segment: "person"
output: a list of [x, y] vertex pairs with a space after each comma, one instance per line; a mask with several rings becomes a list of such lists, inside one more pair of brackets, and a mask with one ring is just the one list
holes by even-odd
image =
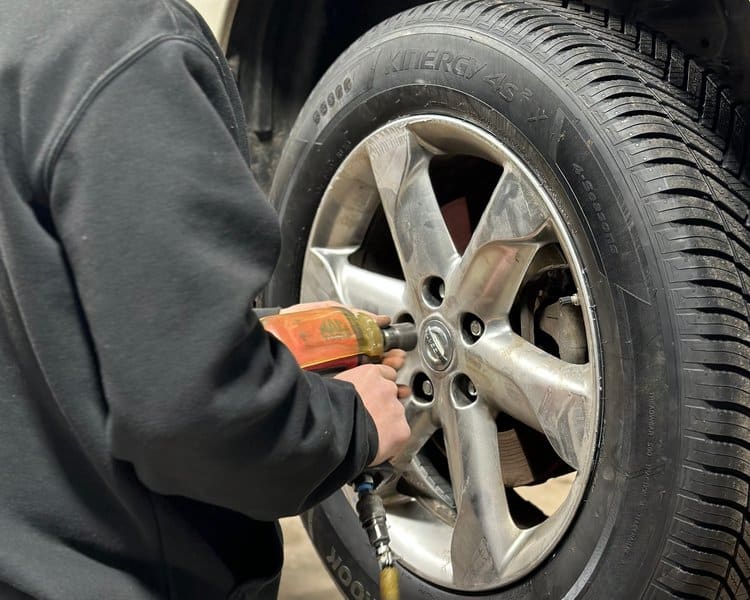
[[331, 494], [369, 466], [393, 456], [409, 433], [394, 381], [401, 356], [390, 356], [391, 365], [361, 367], [330, 380], [301, 371], [288, 351], [266, 333], [248, 304], [270, 279], [281, 245], [277, 216], [252, 179], [241, 102], [230, 71], [208, 29], [188, 4], [180, 0], [0, 0], [0, 372], [0, 598], [127, 600], [274, 598], [283, 554], [276, 518], [300, 513]]

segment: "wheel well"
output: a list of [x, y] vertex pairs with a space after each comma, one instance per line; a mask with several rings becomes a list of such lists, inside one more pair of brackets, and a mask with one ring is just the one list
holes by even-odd
[[362, 3], [345, 0], [245, 0], [240, 2], [230, 38], [228, 56], [237, 76], [247, 118], [249, 138], [255, 176], [263, 189], [268, 190], [284, 143], [300, 109], [311, 90], [326, 70], [347, 47], [372, 26], [405, 9], [424, 4], [424, 0], [379, 0], [375, 2]]
[[[354, 40], [374, 25], [402, 11], [424, 3], [424, 0], [381, 0], [363, 3], [346, 0], [240, 0], [229, 43], [228, 55], [237, 77], [245, 108], [254, 172], [262, 188], [268, 191], [282, 149], [297, 115], [309, 93], [325, 71]], [[750, 30], [750, 2], [746, 0], [706, 0], [700, 3], [689, 0], [592, 0], [589, 4], [626, 17], [633, 22], [640, 23], [674, 41], [690, 56], [694, 56], [699, 63], [733, 84], [738, 101], [750, 102], [750, 40], [745, 33]], [[586, 11], [584, 3], [565, 1], [570, 8], [576, 5]], [[665, 44], [666, 51], [671, 52], [671, 44]]]

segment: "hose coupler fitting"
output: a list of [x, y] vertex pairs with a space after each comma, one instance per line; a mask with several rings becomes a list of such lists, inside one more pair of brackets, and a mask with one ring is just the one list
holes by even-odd
[[394, 565], [393, 555], [390, 546], [390, 538], [387, 527], [385, 508], [381, 497], [373, 492], [374, 488], [374, 481], [371, 475], [365, 474], [356, 481], [355, 488], [358, 495], [358, 500], [356, 507], [360, 522], [368, 537], [370, 544], [375, 551], [380, 570]]

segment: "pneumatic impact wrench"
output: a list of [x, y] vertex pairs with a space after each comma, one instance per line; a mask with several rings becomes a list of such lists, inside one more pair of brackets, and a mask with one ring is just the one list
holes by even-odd
[[[378, 362], [388, 350], [399, 348], [407, 351], [414, 349], [417, 343], [417, 334], [415, 325], [411, 323], [400, 323], [381, 328], [370, 314], [347, 310], [342, 307], [325, 307], [281, 314], [260, 319], [265, 328], [287, 346], [304, 369], [320, 372], [333, 372], [354, 367], [365, 362]], [[398, 572], [395, 566], [386, 520], [386, 513], [382, 499], [375, 491], [378, 481], [378, 475], [375, 470], [365, 472], [355, 479], [353, 486], [358, 496], [357, 509], [359, 519], [375, 552], [380, 572], [380, 600], [399, 600]]]

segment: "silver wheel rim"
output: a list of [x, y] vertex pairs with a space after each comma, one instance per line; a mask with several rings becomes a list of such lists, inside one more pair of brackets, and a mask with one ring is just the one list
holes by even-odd
[[[429, 378], [429, 397], [414, 395], [404, 403], [413, 434], [406, 450], [393, 461], [396, 475], [379, 488], [386, 501], [393, 548], [403, 566], [436, 585], [462, 591], [485, 591], [508, 585], [534, 570], [554, 549], [570, 526], [581, 502], [592, 467], [600, 409], [598, 347], [590, 297], [582, 265], [560, 213], [543, 186], [521, 159], [499, 140], [469, 123], [443, 116], [429, 115], [403, 118], [385, 125], [362, 141], [343, 161], [325, 192], [311, 230], [302, 276], [301, 300], [332, 299], [397, 319], [408, 313], [420, 327], [420, 343], [400, 373], [400, 381], [413, 385]], [[580, 306], [588, 358], [584, 363], [571, 363], [546, 352], [512, 330], [510, 312], [541, 249], [553, 244], [561, 250], [576, 287], [575, 304]], [[530, 528], [520, 528], [512, 517], [507, 498], [498, 443], [497, 416], [502, 413], [544, 434], [558, 456], [576, 471], [566, 497], [549, 518]], [[503, 170], [463, 253], [458, 253], [443, 216], [430, 179], [429, 166], [433, 156], [472, 155], [500, 166]], [[383, 208], [405, 279], [399, 280], [354, 265], [350, 259], [364, 242], [369, 224], [379, 206]], [[441, 428], [450, 481], [439, 478], [420, 452]], [[429, 296], [428, 287], [439, 280], [444, 298]], [[465, 338], [466, 316], [479, 318], [470, 325], [477, 338]], [[407, 482], [414, 496], [396, 489], [399, 480]]]

